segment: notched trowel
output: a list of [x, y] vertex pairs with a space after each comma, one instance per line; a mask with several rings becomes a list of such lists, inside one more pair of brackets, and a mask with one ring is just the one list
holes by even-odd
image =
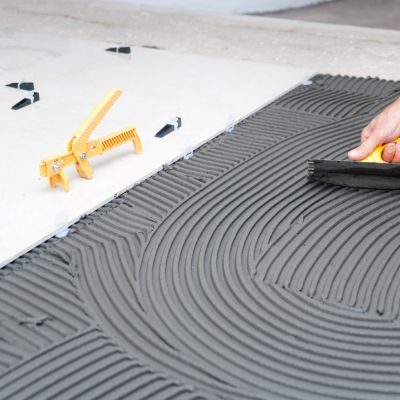
[[[386, 163], [382, 158], [382, 153], [385, 145], [379, 145], [370, 156], [361, 161], [345, 161], [317, 159], [308, 160], [308, 179], [312, 181], [317, 181], [337, 185], [355, 188], [386, 189], [400, 189], [400, 163]], [[394, 142], [400, 142], [400, 138]]]

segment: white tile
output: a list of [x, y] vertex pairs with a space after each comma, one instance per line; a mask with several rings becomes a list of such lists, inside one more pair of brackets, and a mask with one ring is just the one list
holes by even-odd
[[[113, 196], [149, 176], [166, 164], [180, 158], [188, 147], [195, 148], [220, 132], [234, 119], [239, 120], [295, 85], [310, 75], [309, 71], [296, 68], [206, 57], [133, 47], [131, 55], [121, 55], [103, 51], [110, 44], [77, 40], [66, 41], [53, 37], [23, 34], [0, 38], [0, 51], [6, 56], [0, 58], [1, 85], [22, 79], [34, 81], [41, 98], [39, 102], [18, 111], [9, 110], [11, 106], [23, 97], [23, 91], [1, 86], [0, 107], [1, 137], [0, 200], [0, 267], [55, 234], [62, 226], [77, 221], [82, 215], [92, 211], [110, 200]], [[50, 188], [47, 179], [40, 177], [38, 167], [41, 159], [64, 151], [68, 140], [99, 99], [113, 87], [121, 89], [123, 94], [96, 130], [93, 138], [115, 131], [131, 124], [136, 126], [143, 144], [143, 155], [135, 155], [130, 143], [90, 160], [94, 173], [93, 180], [80, 179], [73, 166], [64, 169], [70, 180], [70, 192], [66, 193], [59, 187], [55, 190]], [[182, 118], [183, 127], [162, 139], [154, 138], [155, 134], [169, 118], [176, 115]]]

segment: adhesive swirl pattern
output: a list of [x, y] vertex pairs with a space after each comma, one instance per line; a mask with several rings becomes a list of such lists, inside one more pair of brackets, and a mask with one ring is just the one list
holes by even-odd
[[400, 83], [369, 78], [316, 75], [311, 85], [298, 87], [238, 124], [232, 133], [225, 133], [198, 149], [192, 159], [178, 161], [74, 225], [68, 238], [50, 240], [0, 271], [0, 399], [294, 399], [299, 400], [328, 399], [400, 399], [400, 235], [399, 192], [351, 189], [307, 182], [305, 175], [307, 158], [344, 159], [348, 148], [356, 144], [361, 130], [373, 116], [399, 95]]

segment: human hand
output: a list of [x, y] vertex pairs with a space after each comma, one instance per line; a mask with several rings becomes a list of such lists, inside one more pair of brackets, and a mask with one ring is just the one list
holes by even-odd
[[361, 144], [356, 148], [350, 151], [348, 154], [349, 159], [357, 161], [362, 160], [372, 153], [377, 146], [381, 144], [386, 144], [386, 145], [382, 154], [382, 159], [387, 162], [400, 163], [400, 143], [394, 143], [394, 140], [400, 137], [400, 98], [387, 107], [377, 116], [372, 120], [368, 126], [364, 128], [361, 134]]

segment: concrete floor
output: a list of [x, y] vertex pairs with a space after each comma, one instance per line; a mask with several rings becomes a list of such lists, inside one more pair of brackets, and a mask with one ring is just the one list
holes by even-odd
[[271, 13], [263, 13], [259, 15], [299, 20], [340, 24], [377, 28], [400, 30], [400, 0], [337, 0], [332, 2], [283, 11], [279, 11]]
[[108, 0], [111, 1], [125, 1], [123, 2], [139, 5], [165, 7], [172, 8], [199, 11], [215, 12], [236, 13], [270, 12], [300, 7], [305, 7], [311, 5], [332, 0], [217, 0], [219, 1], [211, 0], [127, 0]]
[[60, 0], [56, 2], [49, 0], [2, 0], [0, 6], [0, 35], [11, 35], [16, 31], [43, 33], [69, 38], [78, 38], [112, 42], [121, 42], [133, 45], [150, 45], [174, 51], [227, 58], [281, 64], [301, 67], [324, 73], [357, 75], [358, 76], [377, 76], [388, 79], [400, 79], [400, 32], [315, 23], [274, 18], [236, 15], [215, 14], [166, 9], [105, 1], [88, 2], [84, 0]]

